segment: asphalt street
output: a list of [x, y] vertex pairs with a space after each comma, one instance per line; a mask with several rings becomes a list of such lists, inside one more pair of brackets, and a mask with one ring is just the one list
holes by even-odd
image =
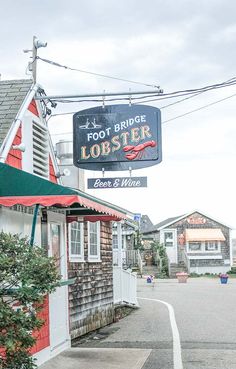
[[236, 279], [229, 279], [228, 285], [221, 285], [218, 279], [204, 278], [189, 279], [186, 284], [179, 283], [175, 280], [157, 280], [154, 286], [147, 284], [145, 279], [138, 279], [138, 297], [151, 299], [149, 300], [140, 299], [140, 308], [135, 310], [128, 316], [120, 321], [100, 330], [87, 339], [82, 340], [78, 347], [68, 350], [40, 368], [45, 369], [53, 368], [62, 369], [78, 369], [153, 369], [177, 369], [181, 367], [174, 366], [172, 330], [168, 310], [166, 306], [156, 300], [161, 300], [171, 304], [174, 309], [180, 339], [182, 360], [182, 368], [187, 369], [236, 369], [236, 306], [235, 302], [236, 290]]

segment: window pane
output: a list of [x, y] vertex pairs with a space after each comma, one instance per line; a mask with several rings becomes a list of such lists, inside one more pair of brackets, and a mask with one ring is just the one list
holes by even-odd
[[167, 239], [172, 240], [173, 240], [173, 233], [171, 232], [165, 232], [165, 242]]
[[174, 232], [164, 232], [164, 243], [166, 247], [172, 247], [174, 246], [173, 233]]
[[205, 242], [205, 250], [208, 251], [217, 251], [218, 249], [218, 241], [208, 241], [210, 242]]
[[81, 227], [80, 223], [76, 222], [72, 222], [71, 225], [71, 242], [70, 246], [71, 250], [71, 255], [75, 256], [81, 256], [82, 251], [81, 248]]
[[60, 225], [51, 223], [51, 233], [52, 251], [52, 256], [56, 258], [56, 262], [57, 268], [60, 274], [61, 270], [60, 259], [61, 255], [60, 248]]
[[201, 242], [189, 242], [189, 250], [192, 251], [201, 251]]
[[117, 249], [118, 247], [118, 236], [117, 235], [113, 235], [112, 239], [113, 249]]
[[99, 250], [99, 239], [98, 230], [99, 230], [98, 226], [98, 222], [93, 222], [95, 223], [89, 223], [89, 250], [91, 256], [98, 256]]

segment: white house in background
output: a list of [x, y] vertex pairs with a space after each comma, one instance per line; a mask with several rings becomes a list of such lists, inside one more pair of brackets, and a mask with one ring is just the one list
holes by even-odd
[[141, 224], [141, 230], [143, 237], [152, 240], [157, 241], [165, 245], [170, 265], [170, 275], [173, 277], [176, 271], [186, 270], [191, 273], [203, 274], [208, 273], [224, 273], [230, 270], [233, 262], [231, 235], [231, 228], [219, 221], [198, 211], [193, 212], [179, 216], [169, 218], [155, 225], [142, 228], [142, 221]]

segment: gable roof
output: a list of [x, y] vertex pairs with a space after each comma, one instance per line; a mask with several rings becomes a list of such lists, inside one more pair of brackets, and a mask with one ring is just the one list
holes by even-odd
[[141, 233], [143, 233], [148, 230], [150, 229], [154, 226], [148, 215], [142, 215], [140, 222], [140, 229]]
[[10, 80], [0, 81], [0, 146], [2, 145], [3, 141], [11, 126], [16, 116], [19, 111], [22, 104], [33, 83], [33, 81], [29, 79], [22, 79], [20, 80]]
[[201, 212], [197, 210], [195, 210], [188, 213], [184, 214], [183, 215], [170, 218], [167, 219], [155, 225], [143, 233], [151, 233], [159, 231], [162, 229], [172, 225], [174, 223], [182, 219], [191, 215], [191, 214], [198, 213], [202, 215], [215, 221], [216, 222], [221, 224], [229, 228], [230, 229], [232, 229], [233, 228], [229, 226], [224, 224], [220, 221], [217, 220], [211, 216], [204, 214]]
[[149, 227], [145, 228], [142, 229], [142, 233], [152, 233], [159, 230], [160, 228], [164, 228], [165, 226], [173, 223], [177, 220], [183, 216], [175, 216], [177, 217], [168, 218], [165, 220], [159, 223], [154, 225], [152, 223]]
[[184, 215], [172, 217], [171, 218], [167, 218], [167, 219], [161, 222], [156, 225], [155, 226], [156, 229], [164, 228], [164, 227], [173, 223], [176, 222], [176, 221], [181, 219], [187, 215], [185, 213]]

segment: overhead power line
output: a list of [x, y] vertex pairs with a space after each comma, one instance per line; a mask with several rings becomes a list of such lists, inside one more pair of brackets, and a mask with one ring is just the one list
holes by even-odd
[[[165, 93], [161, 90], [159, 85], [155, 84], [151, 84], [138, 81], [130, 80], [113, 76], [88, 71], [63, 65], [57, 62], [39, 57], [37, 55], [37, 59], [54, 66], [70, 70], [106, 78], [137, 84], [149, 87], [153, 87], [158, 89], [158, 92], [154, 91], [134, 92], [130, 91], [125, 93], [124, 92], [120, 93], [108, 93], [79, 95], [57, 96], [48, 96], [49, 100], [54, 100], [62, 103], [85, 102], [91, 101], [92, 102], [98, 102], [102, 101], [98, 99], [94, 100], [73, 100], [79, 98], [89, 98], [103, 96], [103, 100], [105, 96], [119, 96], [123, 95], [130, 96], [125, 98], [121, 98], [105, 99], [108, 101], [128, 101], [132, 95], [132, 100], [137, 100], [146, 99], [152, 97], [157, 97], [156, 99], [148, 100], [144, 100], [147, 102], [156, 101], [164, 99], [168, 99], [174, 97], [178, 97], [192, 95], [196, 96], [201, 93], [216, 89], [232, 86], [236, 84], [236, 77], [233, 77], [226, 81], [219, 83], [205, 86], [198, 88], [191, 89], [179, 90], [173, 92]], [[139, 95], [143, 93], [145, 95], [134, 98], [133, 95]], [[46, 95], [43, 99], [47, 99]]]
[[[177, 119], [182, 117], [196, 112], [204, 109], [221, 102], [227, 100], [236, 96], [236, 93], [229, 96], [202, 106], [190, 111], [189, 111], [177, 116], [161, 122], [163, 123], [161, 124], [165, 124], [169, 122]], [[62, 133], [52, 134], [52, 136], [67, 135], [72, 134], [72, 132], [64, 132]], [[76, 113], [76, 111], [72, 111], [74, 112], [70, 112], [57, 114], [52, 115], [53, 118], [53, 116], [64, 115], [68, 115]], [[161, 106], [160, 110], [161, 110], [167, 106], [165, 106], [162, 108]]]
[[187, 112], [162, 122], [162, 124], [164, 124], [177, 119], [184, 116], [188, 115], [201, 110], [209, 107], [216, 104], [231, 98], [236, 96], [236, 93], [227, 97], [216, 101], [202, 106], [193, 110]]
[[161, 87], [155, 84], [150, 84], [142, 82], [131, 80], [126, 79], [112, 76], [98, 73], [88, 71], [76, 68], [73, 68], [50, 60], [42, 58], [38, 56], [37, 55], [37, 59], [54, 66], [62, 68], [69, 70], [76, 71], [82, 73], [88, 74], [100, 77], [111, 79], [136, 84], [159, 89]]

